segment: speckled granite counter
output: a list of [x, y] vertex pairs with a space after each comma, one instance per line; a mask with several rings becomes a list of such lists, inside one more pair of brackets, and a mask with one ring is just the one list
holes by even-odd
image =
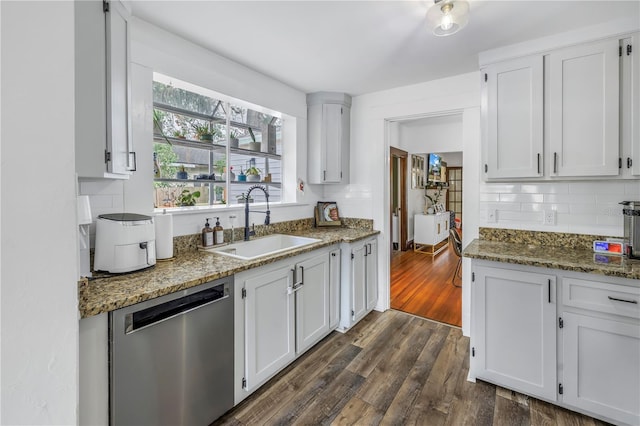
[[295, 235], [320, 239], [323, 241], [291, 251], [250, 261], [244, 261], [213, 253], [198, 251], [188, 251], [180, 253], [173, 261], [159, 262], [153, 267], [142, 271], [105, 278], [98, 278], [90, 280], [82, 280], [79, 284], [79, 310], [82, 318], [99, 314], [188, 288], [282, 259], [291, 257], [340, 242], [352, 242], [378, 234], [380, 232], [364, 228], [310, 228], [294, 232]]
[[480, 239], [475, 239], [463, 251], [463, 257], [516, 264], [598, 274], [640, 280], [640, 260], [632, 260], [614, 256], [601, 256], [595, 257], [593, 252], [583, 247], [571, 248], [565, 246], [537, 245], [508, 241], [499, 241]]

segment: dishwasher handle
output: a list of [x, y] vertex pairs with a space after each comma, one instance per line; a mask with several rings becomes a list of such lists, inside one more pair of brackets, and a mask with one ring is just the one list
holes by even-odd
[[229, 290], [228, 283], [223, 283], [204, 290], [176, 299], [129, 314], [125, 315], [125, 334], [129, 334], [142, 329], [208, 305], [212, 303], [229, 297]]

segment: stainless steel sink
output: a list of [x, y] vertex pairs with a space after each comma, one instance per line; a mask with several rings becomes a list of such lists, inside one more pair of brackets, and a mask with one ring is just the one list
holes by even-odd
[[206, 251], [244, 260], [251, 260], [297, 248], [320, 242], [322, 240], [311, 238], [280, 234], [274, 234], [265, 237], [259, 238], [249, 241], [244, 241], [231, 244], [221, 247], [206, 249]]

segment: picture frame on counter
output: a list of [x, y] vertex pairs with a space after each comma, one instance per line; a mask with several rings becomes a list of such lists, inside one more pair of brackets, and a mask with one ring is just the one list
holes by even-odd
[[339, 216], [339, 212], [337, 204], [335, 201], [319, 201], [314, 211], [315, 220], [318, 227], [331, 226], [341, 226], [341, 221]]

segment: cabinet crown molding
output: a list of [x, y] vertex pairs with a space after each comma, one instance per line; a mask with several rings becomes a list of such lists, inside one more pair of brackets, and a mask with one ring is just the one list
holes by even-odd
[[330, 104], [340, 104], [349, 107], [351, 107], [352, 100], [351, 96], [345, 93], [335, 92], [314, 92], [306, 95], [307, 105]]

